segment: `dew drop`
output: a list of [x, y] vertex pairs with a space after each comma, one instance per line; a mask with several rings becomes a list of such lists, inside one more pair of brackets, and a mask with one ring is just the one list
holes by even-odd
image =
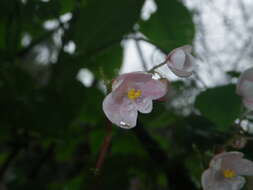
[[125, 122], [121, 121], [120, 123], [120, 127], [126, 129], [131, 129], [132, 127], [128, 124]]

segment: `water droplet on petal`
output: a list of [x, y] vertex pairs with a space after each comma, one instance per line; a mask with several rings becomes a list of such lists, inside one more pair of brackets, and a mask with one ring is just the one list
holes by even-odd
[[120, 123], [120, 127], [125, 129], [129, 129], [132, 128], [130, 125], [125, 122], [121, 121]]

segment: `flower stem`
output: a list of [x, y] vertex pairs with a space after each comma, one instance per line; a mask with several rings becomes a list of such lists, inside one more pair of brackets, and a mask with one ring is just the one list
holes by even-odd
[[101, 168], [104, 162], [106, 153], [107, 153], [111, 140], [112, 136], [112, 123], [108, 121], [107, 130], [107, 134], [105, 138], [104, 139], [99, 155], [99, 157], [96, 163], [95, 173], [93, 174], [98, 175]]
[[147, 72], [152, 73], [155, 71], [155, 70], [164, 65], [167, 64], [167, 60], [164, 61], [159, 64], [155, 66]]

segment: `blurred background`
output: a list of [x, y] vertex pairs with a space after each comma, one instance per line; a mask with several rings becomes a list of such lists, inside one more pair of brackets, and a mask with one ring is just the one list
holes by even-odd
[[[201, 190], [200, 180], [202, 172], [208, 167], [208, 163], [214, 154], [222, 150], [241, 150], [248, 159], [253, 159], [252, 126], [253, 117], [244, 115], [245, 110], [235, 92], [235, 85], [241, 72], [252, 66], [253, 50], [252, 32], [253, 26], [253, 1], [245, 0], [105, 0], [0, 0], [0, 25], [0, 190], [32, 189], [43, 190], [115, 189], [128, 190]], [[102, 103], [107, 91], [106, 86], [112, 79], [123, 73], [135, 71], [145, 71], [162, 62], [169, 51], [186, 44], [192, 44], [198, 66], [195, 74], [187, 79], [179, 79], [165, 66], [158, 69], [162, 76], [170, 81], [169, 90], [165, 102], [156, 102], [151, 114], [139, 115], [138, 126], [132, 130], [125, 130], [116, 126], [108, 127], [108, 122], [102, 110]], [[244, 188], [252, 190], [252, 184], [248, 183]], [[101, 156], [100, 151], [107, 151], [105, 157]]]

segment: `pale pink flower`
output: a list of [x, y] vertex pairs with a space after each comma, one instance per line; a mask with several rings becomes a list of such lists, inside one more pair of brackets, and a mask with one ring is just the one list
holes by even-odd
[[253, 68], [250, 68], [242, 73], [237, 84], [237, 92], [239, 95], [243, 97], [243, 102], [246, 108], [247, 107], [249, 110], [253, 110]]
[[175, 49], [168, 54], [166, 61], [167, 61], [167, 65], [174, 74], [180, 77], [188, 77], [192, 74], [195, 67], [196, 66], [194, 58], [191, 54], [192, 50], [192, 48], [190, 45], [186, 45]]
[[114, 80], [112, 87], [112, 92], [107, 95], [103, 102], [103, 110], [110, 121], [115, 124], [123, 128], [129, 129], [135, 127], [137, 119], [138, 111], [142, 113], [151, 113], [153, 105], [152, 104], [152, 100], [160, 98], [166, 94], [167, 90], [167, 85], [163, 82], [159, 80], [152, 79], [152, 74], [141, 72], [133, 72], [121, 75]]
[[201, 183], [202, 181], [203, 190], [238, 190], [242, 188], [245, 183], [245, 179], [241, 176], [252, 176], [253, 174], [253, 162], [250, 161], [246, 159], [243, 159], [243, 153], [237, 152], [225, 152], [217, 155], [211, 160], [209, 169], [205, 170], [202, 176]]

